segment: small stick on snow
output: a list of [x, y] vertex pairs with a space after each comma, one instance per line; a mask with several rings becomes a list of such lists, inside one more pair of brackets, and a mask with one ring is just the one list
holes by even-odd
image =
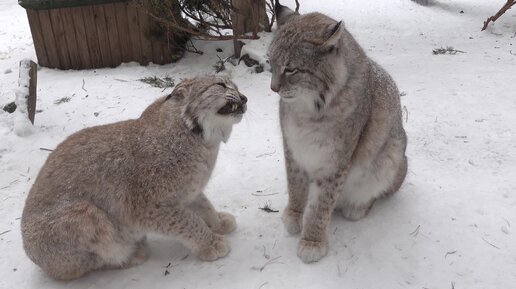
[[88, 91], [84, 88], [85, 84], [85, 80], [83, 78], [82, 91], [83, 89], [86, 93]]
[[253, 196], [268, 196], [277, 195], [278, 193], [263, 194], [252, 193]]
[[264, 282], [266, 283], [261, 284], [258, 289], [260, 289], [264, 286], [268, 284], [268, 282]]
[[44, 148], [40, 148], [40, 150], [52, 152], [53, 150], [52, 149]]
[[458, 251], [456, 249], [455, 251], [451, 251], [446, 253], [445, 256], [445, 260], [447, 256], [450, 255], [454, 254]]
[[272, 151], [274, 152], [268, 153], [264, 153], [257, 156], [256, 157], [256, 158], [260, 158], [264, 156], [270, 156], [274, 154], [275, 152], [276, 154], [276, 150]]
[[420, 227], [420, 225], [418, 225], [416, 229], [408, 235], [412, 235], [414, 237], [418, 235]]
[[7, 233], [11, 231], [12, 230], [7, 230], [2, 232], [1, 231], [0, 235], [6, 234]]
[[455, 289], [455, 282], [452, 281], [451, 284], [452, 289]]
[[482, 241], [483, 240], [488, 244], [497, 249], [501, 249], [499, 247], [489, 242], [482, 237]]
[[250, 269], [256, 270], [262, 272], [268, 265], [275, 264], [284, 264], [280, 262], [277, 262], [275, 261], [282, 257], [280, 256], [273, 258], [267, 261], [263, 266], [259, 267], [254, 266]]
[[271, 208], [271, 202], [269, 201], [267, 201], [264, 205], [263, 207], [259, 207], [259, 209], [264, 211], [268, 213], [275, 213], [279, 212], [279, 210], [275, 210]]

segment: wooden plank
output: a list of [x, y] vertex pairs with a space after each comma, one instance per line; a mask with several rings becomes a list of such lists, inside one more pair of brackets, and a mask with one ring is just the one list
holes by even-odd
[[36, 109], [37, 93], [37, 64], [32, 61], [30, 61], [30, 69], [29, 74], [30, 78], [29, 85], [29, 93], [27, 101], [27, 108], [29, 120], [30, 120], [32, 124], [34, 124], [35, 118]]
[[133, 51], [133, 60], [138, 61], [136, 62], [142, 63], [142, 52], [140, 36], [140, 25], [138, 20], [138, 14], [135, 6], [128, 3], [127, 7], [128, 25], [131, 42], [130, 46], [132, 47]]
[[122, 62], [127, 62], [134, 61], [130, 35], [127, 12], [127, 4], [123, 3], [115, 3], [114, 5], [116, 13], [116, 17], [118, 33], [120, 44], [121, 50], [121, 54]]
[[59, 9], [62, 19], [64, 28], [64, 32], [68, 48], [69, 56], [70, 58], [71, 68], [77, 70], [83, 67], [80, 57], [79, 52], [79, 48], [77, 43], [75, 27], [73, 18], [71, 13], [70, 8], [63, 8]]
[[116, 20], [116, 13], [114, 4], [105, 4], [104, 7], [105, 17], [106, 21], [108, 38], [109, 38], [110, 48], [113, 66], [118, 66], [122, 61], [121, 51], [118, 32]]
[[156, 64], [164, 64], [163, 51], [163, 45], [160, 41], [156, 39], [152, 39], [152, 43], [153, 63]]
[[142, 11], [143, 10], [138, 10], [138, 17], [140, 28], [139, 32], [140, 34], [141, 47], [142, 51], [142, 56], [140, 64], [145, 65], [149, 64], [153, 60], [152, 43], [152, 38], [150, 34], [150, 21], [149, 16]]
[[88, 69], [93, 67], [91, 60], [90, 53], [88, 48], [88, 44], [87, 40], [86, 31], [83, 18], [82, 9], [79, 7], [70, 8], [69, 12], [72, 16], [73, 21], [75, 29], [79, 57], [81, 61], [82, 67], [84, 69]]
[[173, 40], [172, 36], [169, 42], [168, 38], [163, 40], [165, 41], [162, 43], [163, 59], [163, 64], [167, 64], [172, 62], [172, 52], [173, 48], [171, 46], [174, 42], [173, 43], [174, 39]]
[[45, 67], [49, 65], [49, 62], [47, 54], [43, 37], [44, 37], [41, 30], [41, 26], [38, 13], [35, 10], [27, 9], [27, 14], [30, 27], [34, 45], [39, 65], [45, 66]]
[[101, 54], [101, 50], [99, 42], [99, 37], [96, 25], [96, 21], [101, 21], [101, 19], [96, 18], [93, 10], [93, 6], [84, 6], [80, 8], [83, 9], [82, 10], [85, 29], [88, 46], [88, 49], [92, 66], [96, 68], [104, 67], [102, 58]]
[[60, 61], [60, 68], [65, 70], [71, 68], [71, 63], [69, 55], [67, 41], [65, 35], [64, 29], [61, 16], [58, 9], [49, 9], [49, 13], [55, 38], [58, 56]]
[[53, 68], [58, 68], [61, 66], [56, 46], [56, 43], [48, 10], [41, 10], [36, 13], [38, 13], [41, 26], [42, 33], [45, 45], [45, 50], [47, 51], [48, 61], [48, 67]]
[[101, 58], [103, 67], [114, 67], [115, 65], [112, 58], [108, 32], [107, 31], [107, 26], [104, 9], [102, 5], [96, 5], [92, 7], [93, 11], [97, 32]]

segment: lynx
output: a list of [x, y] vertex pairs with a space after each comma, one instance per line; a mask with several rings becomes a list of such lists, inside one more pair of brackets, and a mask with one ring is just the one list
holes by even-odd
[[318, 261], [328, 253], [328, 228], [333, 210], [340, 212], [346, 219], [357, 220], [367, 215], [376, 199], [392, 194], [400, 188], [407, 171], [407, 159], [405, 155], [407, 140], [402, 124], [402, 116], [398, 89], [389, 74], [367, 56], [342, 23], [320, 13], [299, 14], [277, 3], [275, 8], [278, 22], [278, 29], [269, 49], [272, 72], [271, 89], [280, 94], [280, 123], [282, 131], [287, 174], [289, 200], [282, 217], [285, 227], [290, 234], [301, 233], [297, 254], [306, 263]]
[[183, 81], [166, 97], [160, 98], [148, 107], [138, 119], [126, 121], [84, 129], [70, 136], [51, 153], [30, 190], [23, 212], [21, 226], [24, 248], [30, 259], [52, 277], [63, 280], [75, 279], [93, 270], [130, 267], [143, 263], [148, 257], [146, 234], [152, 232], [176, 238], [195, 253], [200, 259], [210, 261], [225, 256], [230, 250], [229, 244], [223, 235], [233, 231], [236, 225], [234, 217], [228, 213], [216, 211], [203, 192], [214, 166], [221, 141], [228, 141], [232, 126], [240, 121], [246, 109], [246, 99], [229, 80], [217, 77], [205, 76]]

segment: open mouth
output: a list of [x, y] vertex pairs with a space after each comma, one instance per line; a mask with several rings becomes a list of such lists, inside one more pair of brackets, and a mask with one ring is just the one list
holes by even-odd
[[239, 115], [245, 113], [246, 109], [246, 105], [242, 103], [230, 102], [226, 103], [222, 108], [219, 109], [218, 114], [225, 115], [235, 114]]

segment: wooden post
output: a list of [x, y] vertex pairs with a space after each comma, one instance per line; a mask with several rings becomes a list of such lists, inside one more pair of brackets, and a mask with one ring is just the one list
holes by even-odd
[[[268, 30], [269, 22], [266, 12], [265, 0], [232, 0], [233, 10], [232, 17], [233, 29], [233, 33], [235, 36], [239, 35], [243, 35], [250, 32], [256, 37], [258, 32]], [[235, 56], [239, 58], [243, 43], [235, 37], [234, 44]]]
[[37, 64], [31, 60], [26, 59], [21, 61], [20, 60], [19, 83], [19, 89], [28, 95], [24, 95], [27, 105], [27, 111], [28, 117], [32, 124], [34, 124], [36, 107], [37, 91], [36, 92], [37, 84]]

